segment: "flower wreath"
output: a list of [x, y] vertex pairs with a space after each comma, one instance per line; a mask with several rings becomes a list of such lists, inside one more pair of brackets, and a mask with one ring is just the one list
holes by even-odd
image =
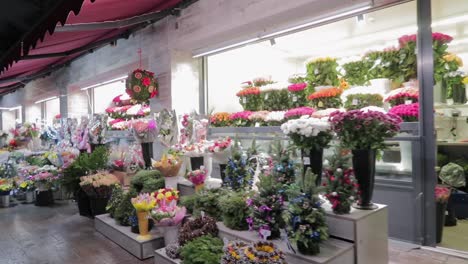
[[141, 69], [137, 69], [130, 73], [126, 81], [126, 92], [130, 97], [138, 102], [142, 103], [146, 103], [149, 99], [154, 97], [158, 95], [158, 85], [156, 80], [154, 77], [154, 73], [146, 70]]

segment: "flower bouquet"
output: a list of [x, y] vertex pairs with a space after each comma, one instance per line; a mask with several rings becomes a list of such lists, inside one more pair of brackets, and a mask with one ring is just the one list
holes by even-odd
[[396, 135], [400, 129], [401, 117], [390, 113], [386, 114], [379, 111], [372, 111], [352, 110], [347, 112], [335, 112], [330, 115], [330, 121], [333, 129], [337, 134], [342, 146], [352, 150], [353, 154], [353, 168], [359, 184], [360, 197], [358, 203], [354, 206], [359, 209], [374, 209], [375, 207], [371, 202], [372, 197], [375, 173], [375, 166], [376, 150], [385, 148], [385, 139], [390, 138]]
[[308, 85], [304, 82], [300, 83], [294, 83], [288, 86], [289, 95], [290, 99], [290, 105], [293, 107], [302, 107], [306, 105], [307, 103], [307, 93], [306, 89]]
[[207, 178], [207, 170], [203, 167], [205, 166], [201, 166], [201, 168], [193, 171], [188, 172], [185, 176], [185, 178], [191, 182], [195, 187], [195, 191], [198, 192], [204, 187], [206, 176]]
[[258, 112], [253, 112], [249, 115], [248, 120], [249, 118], [250, 123], [257, 127], [262, 126], [264, 126], [266, 123], [266, 119], [267, 115], [271, 112], [267, 111], [256, 111]]
[[26, 180], [22, 182], [18, 185], [20, 191], [25, 192], [31, 192], [35, 190], [35, 185], [34, 181], [30, 180]]
[[397, 105], [393, 107], [389, 110], [389, 113], [394, 114], [398, 116], [405, 122], [416, 122], [418, 121], [419, 111], [419, 103], [413, 103], [411, 104], [405, 104]]
[[342, 65], [343, 70], [345, 71], [344, 78], [346, 80], [350, 83], [349, 84], [358, 86], [365, 85], [368, 81], [369, 80], [368, 76], [368, 72], [372, 65], [367, 61], [363, 60], [358, 60], [360, 61], [355, 61], [346, 63]]
[[89, 136], [90, 144], [94, 145], [98, 145], [106, 143], [105, 142], [105, 134], [107, 127], [107, 117], [106, 115], [98, 114], [94, 114], [93, 118], [90, 123], [88, 133], [89, 131]]
[[279, 111], [288, 109], [290, 104], [288, 89], [286, 88], [274, 87], [266, 86], [265, 88], [261, 90], [261, 95], [263, 99], [263, 109], [269, 111]]
[[231, 114], [229, 118], [230, 118], [231, 124], [235, 127], [245, 127], [250, 126], [251, 123], [249, 119], [250, 115], [252, 115], [253, 112], [249, 111], [241, 111], [243, 112], [239, 112]]
[[286, 120], [301, 118], [299, 117], [305, 116], [309, 116], [315, 112], [315, 109], [310, 107], [300, 107], [298, 108], [291, 109], [287, 111], [286, 111], [284, 115]]
[[177, 121], [176, 114], [174, 110], [170, 111], [170, 110], [165, 109], [156, 114], [156, 119], [159, 131], [158, 136], [162, 144], [166, 146], [166, 147], [170, 146], [176, 142], [177, 138]]
[[104, 198], [110, 198], [113, 189], [116, 184], [120, 184], [120, 181], [114, 175], [107, 172], [99, 172], [92, 175], [84, 176], [80, 177], [80, 186], [86, 193], [89, 197]]
[[153, 160], [152, 164], [153, 168], [154, 168], [160, 171], [164, 176], [165, 177], [173, 177], [177, 176], [182, 164], [182, 162], [179, 156], [175, 154], [163, 154], [162, 158], [158, 161]]
[[347, 110], [354, 110], [364, 108], [362, 107], [373, 106], [382, 107], [383, 105], [383, 97], [379, 94], [370, 94], [372, 93], [364, 94], [359, 93], [355, 94], [350, 94], [346, 97], [346, 101], [343, 107]]
[[416, 88], [408, 87], [402, 87], [404, 88], [399, 88], [391, 91], [391, 92], [387, 94], [384, 101], [389, 103], [392, 107], [397, 105], [409, 103], [414, 103], [418, 102], [419, 92], [420, 91]]
[[220, 113], [215, 113], [211, 116], [210, 117], [210, 125], [213, 127], [225, 127], [230, 126], [231, 122], [230, 118], [230, 114], [226, 112], [218, 112]]
[[154, 194], [157, 203], [155, 208], [151, 212], [151, 216], [155, 222], [156, 226], [162, 229], [164, 236], [165, 244], [168, 245], [172, 243], [177, 242], [179, 227], [186, 215], [186, 207], [179, 207], [176, 205], [179, 197], [178, 192], [179, 191], [169, 188], [159, 190]]
[[46, 165], [37, 169], [36, 170], [33, 175], [29, 176], [28, 179], [29, 180], [33, 181], [35, 185], [39, 191], [47, 191], [54, 187], [56, 183], [60, 178], [60, 175], [58, 170], [55, 166], [51, 165]]
[[231, 146], [233, 142], [231, 138], [229, 137], [225, 137], [227, 138], [223, 138], [213, 141], [210, 145], [209, 143], [207, 149], [208, 153], [213, 153], [213, 160], [214, 160], [221, 164], [226, 164], [228, 160], [227, 153], [228, 155], [228, 150]]
[[157, 135], [157, 128], [156, 121], [153, 119], [135, 119], [137, 120], [133, 120], [131, 125], [133, 130], [133, 134], [138, 142], [143, 143], [153, 142], [155, 139]]
[[127, 130], [131, 125], [131, 123], [130, 122], [120, 118], [119, 119], [115, 119], [109, 122], [110, 130], [116, 130], [120, 131]]
[[137, 213], [139, 232], [140, 235], [136, 238], [140, 240], [146, 240], [152, 237], [148, 234], [149, 225], [148, 224], [148, 214], [156, 205], [156, 198], [151, 194], [146, 193], [142, 193], [136, 197], [131, 199], [131, 202]]
[[140, 103], [147, 103], [149, 99], [150, 99], [158, 95], [158, 85], [156, 80], [154, 77], [154, 73], [146, 70], [141, 69], [137, 69], [128, 75], [128, 77], [126, 80], [126, 91], [129, 96], [136, 101]]
[[285, 116], [286, 111], [275, 111], [268, 113], [265, 119], [265, 121], [268, 125], [273, 126], [279, 126], [284, 122]]
[[260, 94], [260, 89], [257, 87], [249, 87], [243, 89], [236, 94], [239, 98], [239, 103], [241, 104], [245, 111], [256, 111], [261, 110], [263, 106], [262, 97]]
[[246, 82], [246, 84], [250, 84], [250, 86], [259, 87], [260, 87], [275, 83], [271, 80], [271, 76], [267, 76], [265, 77], [257, 77], [252, 80], [252, 82]]
[[340, 168], [335, 169], [337, 170], [327, 170], [326, 173], [328, 181], [322, 185], [324, 185], [326, 189], [326, 193], [325, 196], [332, 206], [333, 212], [337, 214], [347, 214], [350, 212], [352, 203], [357, 194], [356, 190], [357, 186], [352, 176], [353, 170], [349, 168], [344, 169]]
[[286, 264], [285, 256], [281, 250], [276, 247], [273, 243], [269, 242], [261, 241], [250, 244], [248, 244], [238, 241], [240, 242], [230, 242], [225, 246], [224, 250], [224, 254], [221, 259], [221, 264], [255, 264], [259, 263], [278, 264]]
[[313, 93], [308, 96], [308, 100], [310, 100], [313, 107], [317, 109], [335, 108], [339, 108], [342, 104], [340, 96], [341, 95], [343, 91], [341, 88], [332, 87], [330, 88], [326, 88], [319, 91]]
[[180, 119], [181, 119], [181, 125], [179, 143], [180, 144], [182, 145], [187, 144], [191, 141], [193, 135], [194, 129], [193, 125], [194, 121], [194, 117], [188, 114], [184, 114]]
[[176, 205], [178, 200], [179, 200], [179, 193], [180, 192], [175, 189], [171, 188], [163, 188], [153, 193], [153, 195], [156, 199], [157, 206], [167, 205], [171, 206]]
[[338, 72], [337, 70], [338, 64], [335, 58], [325, 57], [327, 58], [319, 58], [308, 62], [306, 66], [307, 70], [307, 76], [306, 78], [309, 86], [313, 88], [320, 86], [339, 86]]

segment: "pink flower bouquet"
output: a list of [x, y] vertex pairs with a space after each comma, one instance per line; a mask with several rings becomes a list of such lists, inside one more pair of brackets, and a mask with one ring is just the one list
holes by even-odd
[[441, 203], [447, 203], [450, 196], [450, 188], [441, 186], [436, 186], [435, 189], [435, 196], [436, 202]]
[[155, 139], [157, 135], [157, 128], [156, 121], [153, 119], [138, 119], [133, 121], [131, 125], [132, 125], [134, 135], [137, 140], [141, 143], [153, 142]]
[[249, 126], [251, 122], [250, 123], [249, 117], [254, 113], [250, 111], [241, 111], [243, 112], [239, 112], [231, 114], [229, 118], [230, 118], [231, 121], [233, 126], [238, 127], [245, 127]]
[[299, 107], [297, 108], [291, 109], [286, 112], [284, 116], [285, 116], [286, 119], [294, 119], [299, 118], [303, 116], [309, 116], [315, 112], [315, 109], [310, 107]]
[[207, 170], [206, 170], [203, 165], [201, 168], [197, 170], [191, 171], [187, 173], [185, 178], [188, 180], [195, 186], [203, 185], [207, 176]]
[[408, 101], [412, 103], [414, 103], [418, 102], [419, 92], [420, 91], [416, 88], [400, 88], [394, 90], [387, 94], [387, 95], [384, 101], [389, 103], [392, 106], [403, 104], [404, 104]]
[[306, 89], [308, 85], [306, 84], [308, 83], [295, 83], [288, 86], [288, 90], [290, 93], [290, 101], [292, 106], [295, 107], [301, 107], [306, 105], [307, 103], [307, 94]]
[[221, 152], [225, 150], [230, 147], [232, 143], [232, 139], [229, 137], [224, 138], [226, 139], [220, 139], [215, 141], [210, 145], [208, 147], [208, 152], [212, 153], [216, 153]]
[[399, 116], [406, 122], [414, 122], [418, 121], [419, 109], [419, 103], [414, 103], [410, 104], [403, 104], [392, 107], [388, 112]]
[[185, 207], [181, 207], [174, 205], [170, 205], [168, 206], [159, 206], [152, 210], [151, 212], [151, 216], [155, 222], [156, 226], [176, 226], [182, 223], [182, 222], [186, 215], [186, 209]]

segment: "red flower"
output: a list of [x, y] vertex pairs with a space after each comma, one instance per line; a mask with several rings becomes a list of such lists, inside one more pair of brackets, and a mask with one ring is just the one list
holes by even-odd
[[133, 91], [137, 93], [141, 92], [141, 87], [137, 85], [136, 84], [133, 88]]
[[142, 84], [145, 86], [149, 86], [151, 83], [151, 79], [148, 77], [146, 77], [142, 79]]
[[156, 90], [155, 90], [150, 94], [150, 98], [152, 98], [158, 95], [158, 91]]

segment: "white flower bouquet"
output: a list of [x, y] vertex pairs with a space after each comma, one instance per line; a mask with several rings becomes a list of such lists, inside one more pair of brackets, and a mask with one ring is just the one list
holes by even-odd
[[317, 118], [305, 116], [298, 119], [292, 119], [280, 126], [283, 133], [289, 136], [296, 146], [300, 147], [302, 149], [316, 149], [314, 150], [322, 149], [328, 146], [329, 143], [332, 138], [332, 133], [330, 124], [327, 118]]

